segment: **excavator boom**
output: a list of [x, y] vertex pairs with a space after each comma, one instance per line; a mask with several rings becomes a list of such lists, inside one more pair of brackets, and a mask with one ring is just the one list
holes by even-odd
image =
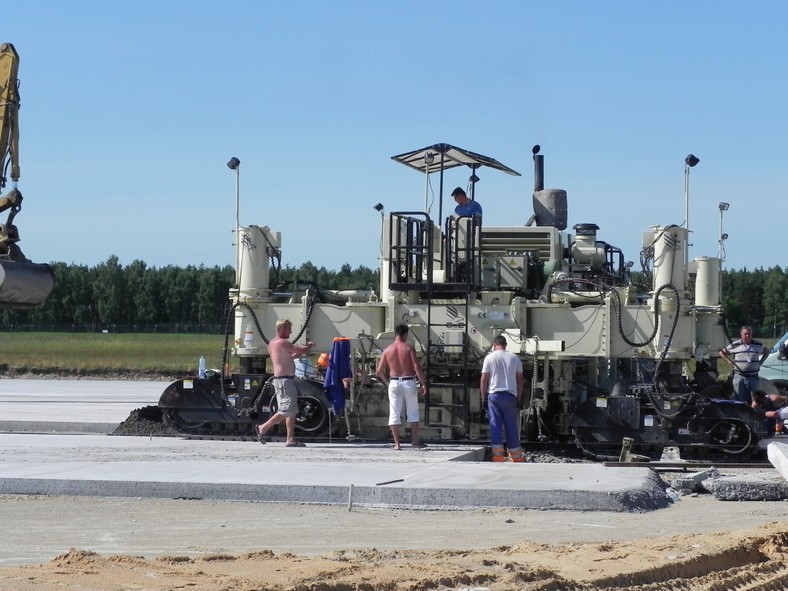
[[13, 45], [6, 43], [0, 45], [0, 190], [5, 186], [7, 170], [10, 162], [11, 170], [10, 176], [13, 183], [17, 181], [20, 175], [18, 157], [19, 130], [18, 125], [18, 111], [19, 107], [18, 80], [19, 57]]
[[49, 265], [33, 263], [26, 258], [17, 244], [20, 238], [14, 219], [21, 209], [22, 195], [16, 186], [20, 175], [19, 156], [19, 134], [18, 113], [20, 104], [18, 75], [19, 57], [13, 45], [4, 42], [0, 47], [0, 190], [4, 189], [10, 174], [13, 187], [6, 195], [0, 195], [0, 212], [9, 212], [5, 223], [0, 223], [0, 309], [8, 308], [25, 310], [32, 308], [48, 296], [54, 284], [54, 278]]

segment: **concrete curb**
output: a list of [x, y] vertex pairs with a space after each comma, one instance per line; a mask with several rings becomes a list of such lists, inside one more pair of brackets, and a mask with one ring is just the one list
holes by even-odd
[[300, 463], [268, 464], [268, 471], [255, 473], [248, 465], [181, 461], [156, 465], [140, 462], [86, 462], [6, 465], [6, 476], [0, 478], [0, 494], [11, 494], [198, 499], [337, 505], [424, 509], [516, 508], [521, 509], [632, 512], [646, 512], [666, 507], [670, 504], [659, 476], [650, 469], [608, 468], [590, 464], [493, 464], [486, 462], [442, 462], [429, 464], [384, 466], [366, 463], [313, 465], [309, 471]]

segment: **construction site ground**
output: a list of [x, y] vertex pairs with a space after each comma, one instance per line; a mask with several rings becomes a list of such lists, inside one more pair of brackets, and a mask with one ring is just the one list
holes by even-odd
[[155, 404], [166, 383], [65, 380], [0, 380], [0, 516], [4, 533], [0, 551], [0, 589], [169, 589], [184, 586], [194, 589], [418, 589], [467, 589], [556, 588], [552, 585], [592, 589], [657, 584], [657, 588], [723, 588], [744, 577], [756, 583], [749, 588], [787, 588], [786, 480], [768, 463], [756, 469], [627, 467], [594, 463], [493, 464], [483, 461], [484, 446], [430, 444], [428, 448], [397, 451], [380, 442], [317, 441], [305, 448], [286, 448], [283, 442], [193, 440], [174, 437], [108, 435], [136, 409]]

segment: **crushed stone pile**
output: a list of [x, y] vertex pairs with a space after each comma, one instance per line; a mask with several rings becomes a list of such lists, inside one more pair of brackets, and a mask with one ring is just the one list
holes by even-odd
[[135, 410], [131, 412], [128, 418], [118, 425], [118, 426], [110, 435], [131, 436], [148, 436], [165, 437], [170, 436], [175, 437], [179, 436], [178, 432], [167, 425], [164, 421], [161, 409], [156, 406], [147, 406]]

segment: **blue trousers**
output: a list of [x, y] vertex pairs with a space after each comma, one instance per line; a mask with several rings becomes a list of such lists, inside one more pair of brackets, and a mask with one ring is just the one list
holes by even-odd
[[732, 383], [734, 394], [734, 399], [751, 405], [752, 399], [752, 395], [757, 389], [759, 381], [759, 377], [748, 377], [738, 374], [734, 374]]
[[520, 448], [520, 444], [518, 424], [518, 402], [516, 396], [507, 392], [494, 392], [488, 396], [489, 407], [491, 445], [495, 447], [503, 447], [503, 437], [504, 431], [508, 450], [514, 450]]

